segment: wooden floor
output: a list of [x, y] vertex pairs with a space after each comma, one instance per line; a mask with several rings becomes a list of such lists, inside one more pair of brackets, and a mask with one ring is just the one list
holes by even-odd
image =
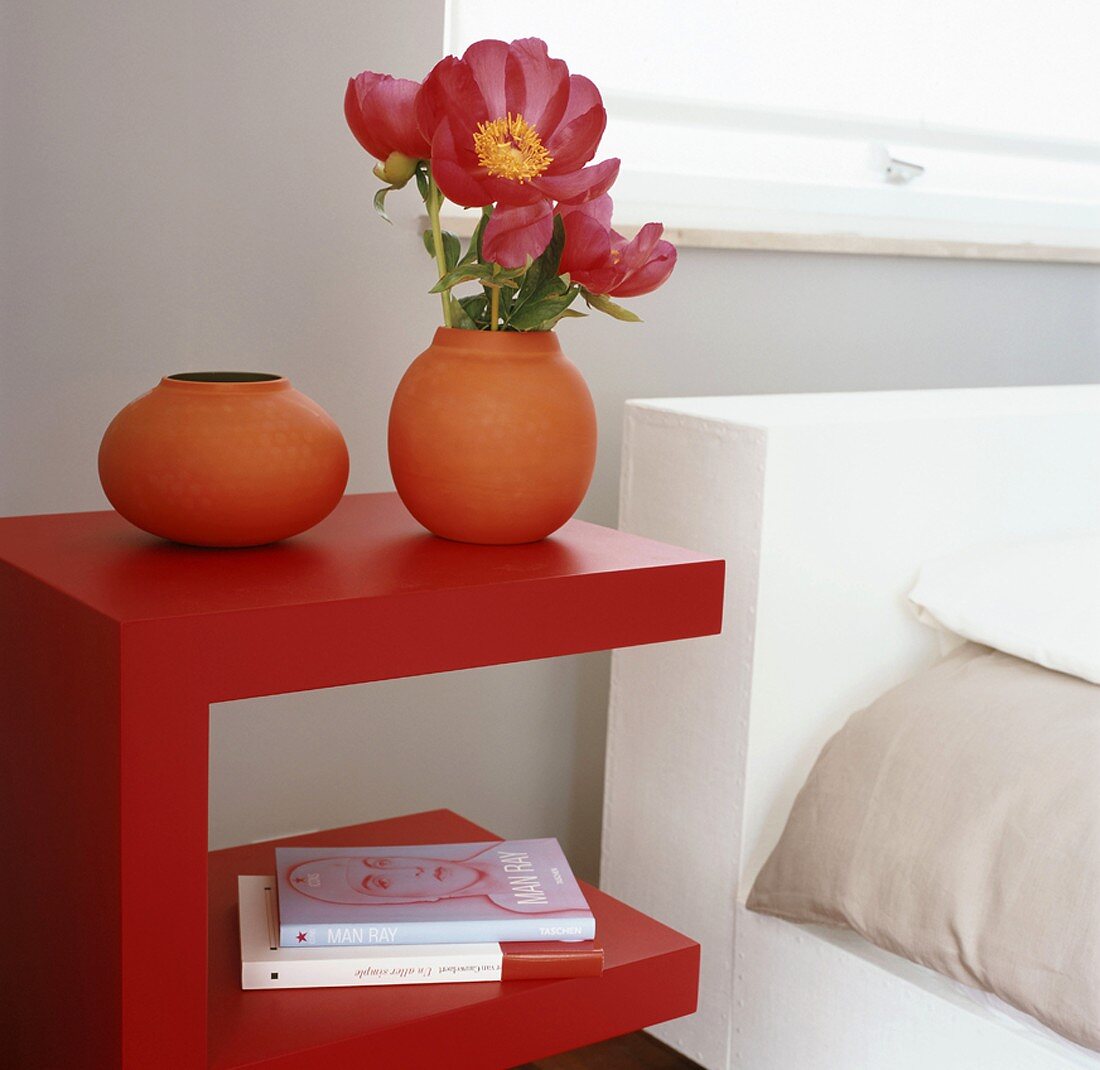
[[562, 1055], [555, 1056], [524, 1065], [515, 1070], [700, 1070], [697, 1064], [643, 1033], [635, 1033]]

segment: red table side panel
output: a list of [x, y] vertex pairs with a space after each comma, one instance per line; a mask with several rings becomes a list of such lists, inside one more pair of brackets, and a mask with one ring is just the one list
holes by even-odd
[[211, 853], [210, 857], [210, 1066], [225, 1070], [257, 1062], [284, 1070], [305, 1070], [325, 1065], [399, 1066], [406, 1070], [441, 1066], [479, 1070], [507, 1067], [641, 1028], [695, 1010], [699, 948], [693, 941], [586, 885], [606, 956], [605, 972], [601, 978], [407, 987], [241, 991], [235, 880], [240, 873], [271, 873], [276, 843], [346, 846], [397, 843], [463, 842], [499, 838], [448, 811], [437, 811]]
[[202, 696], [208, 702], [283, 693], [688, 638], [717, 631], [721, 626], [722, 562], [702, 562], [644, 572], [619, 572], [359, 600], [123, 624], [126, 661], [135, 673], [150, 677], [157, 673], [202, 680]]
[[5, 930], [0, 958], [4, 965], [0, 999], [0, 1065], [28, 1070], [75, 1066], [73, 1044], [77, 1037], [83, 1066], [108, 1068], [120, 1065], [121, 965], [120, 945], [119, 630], [117, 624], [0, 562], [0, 721], [4, 743], [0, 749], [0, 837], [7, 868], [0, 893]]

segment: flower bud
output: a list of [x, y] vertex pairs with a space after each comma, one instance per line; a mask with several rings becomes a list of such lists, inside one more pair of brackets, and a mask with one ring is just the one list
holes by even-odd
[[391, 186], [397, 188], [403, 187], [415, 173], [418, 160], [398, 151], [393, 151], [387, 157], [384, 163], [380, 163], [373, 168], [373, 173], [381, 180]]

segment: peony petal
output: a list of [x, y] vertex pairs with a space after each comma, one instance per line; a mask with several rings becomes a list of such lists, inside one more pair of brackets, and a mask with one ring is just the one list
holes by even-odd
[[563, 128], [594, 107], [603, 107], [602, 99], [598, 90], [590, 79], [579, 75], [571, 75], [569, 79], [569, 98], [564, 112], [554, 130], [548, 130], [544, 132], [547, 140], [552, 140], [557, 129]]
[[367, 71], [350, 80], [345, 97], [345, 114], [350, 127], [360, 144], [374, 157], [383, 161], [395, 150], [415, 158], [426, 158], [429, 150], [427, 141], [420, 135], [415, 116], [415, 103], [421, 87], [417, 82]]
[[441, 91], [442, 71], [460, 62], [454, 56], [448, 56], [438, 62], [425, 79], [416, 100], [416, 114], [417, 122], [422, 134], [431, 142], [434, 138], [436, 130], [446, 114], [445, 99]]
[[624, 298], [638, 296], [652, 292], [664, 283], [670, 275], [676, 264], [677, 254], [675, 247], [668, 241], [658, 241], [649, 260], [637, 270], [631, 273], [616, 287], [610, 291], [613, 295]]
[[503, 178], [489, 176], [484, 169], [478, 168], [479, 181], [492, 193], [493, 200], [502, 204], [515, 205], [531, 204], [537, 201], [548, 199], [530, 182], [520, 182]]
[[546, 43], [536, 37], [513, 41], [509, 48], [505, 68], [507, 112], [522, 115], [526, 122], [535, 128], [544, 142], [558, 124], [565, 110], [570, 90], [568, 69], [564, 61], [549, 58]]
[[583, 277], [579, 275], [575, 277], [575, 281], [579, 282], [593, 294], [609, 295], [616, 292], [616, 287], [622, 282], [622, 272], [614, 266], [606, 266], [601, 269], [595, 271], [584, 273]]
[[365, 121], [360, 106], [356, 78], [349, 79], [345, 97], [345, 116], [352, 133], [364, 150], [377, 159], [384, 160], [388, 154], [384, 148], [385, 139], [382, 132], [373, 127]]
[[508, 44], [503, 41], [490, 39], [474, 43], [467, 49], [462, 58], [462, 62], [468, 64], [481, 93], [490, 119], [504, 116], [507, 110], [505, 88], [505, 67], [510, 51]]
[[641, 228], [633, 240], [624, 244], [621, 234], [613, 233], [613, 238], [619, 240], [615, 243], [620, 249], [624, 268], [628, 273], [639, 269], [649, 260], [663, 233], [663, 225], [659, 223], [648, 223]]
[[[459, 149], [450, 119], [445, 119], [437, 126], [431, 149], [431, 166], [433, 177], [446, 198], [465, 207], [481, 207], [491, 203], [496, 199], [479, 172], [472, 151]], [[469, 165], [473, 156], [473, 166]]]
[[541, 200], [531, 205], [515, 206], [498, 205], [490, 219], [483, 236], [483, 258], [507, 268], [523, 267], [528, 258], [536, 258], [547, 248], [553, 233], [553, 217], [549, 203]]
[[619, 261], [613, 260], [612, 247], [613, 233], [610, 229], [611, 198], [606, 194], [580, 205], [566, 205], [558, 208], [566, 231], [561, 266], [562, 272], [568, 271], [573, 279], [594, 293], [607, 294], [622, 282], [625, 273]]
[[578, 210], [568, 213], [562, 213], [565, 235], [560, 270], [568, 273], [583, 283], [582, 274], [607, 267], [610, 260], [610, 233], [598, 220]]
[[598, 222], [603, 229], [607, 230], [611, 238], [621, 237], [611, 230], [611, 220], [613, 209], [613, 201], [609, 194], [604, 194], [596, 198], [579, 204], [561, 205], [558, 211], [567, 223], [574, 215], [582, 214], [590, 217]]
[[434, 141], [436, 130], [444, 118], [449, 118], [457, 130], [468, 129], [471, 145], [473, 132], [479, 124], [491, 117], [471, 67], [451, 55], [437, 63], [425, 80], [416, 100], [417, 121], [422, 134], [430, 141]]
[[429, 143], [420, 132], [416, 119], [415, 107], [421, 84], [412, 80], [385, 77], [377, 83], [371, 98], [371, 104], [378, 115], [385, 116], [393, 137], [392, 148], [414, 158], [426, 158], [430, 152]]
[[567, 124], [594, 107], [603, 107], [602, 98], [595, 84], [585, 76], [577, 75], [571, 75], [569, 79], [569, 97], [566, 109], [561, 119], [563, 125]]
[[613, 158], [568, 174], [556, 175], [543, 174], [532, 180], [530, 184], [552, 199], [569, 204], [579, 203], [597, 198], [606, 193], [617, 177], [620, 161]]
[[606, 125], [606, 113], [602, 106], [594, 106], [586, 112], [558, 128], [545, 146], [553, 159], [545, 174], [552, 176], [577, 170], [586, 164], [594, 157]]

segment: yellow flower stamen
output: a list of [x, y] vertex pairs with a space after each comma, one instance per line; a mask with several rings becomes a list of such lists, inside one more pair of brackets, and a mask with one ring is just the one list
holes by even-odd
[[551, 164], [552, 158], [542, 144], [538, 132], [519, 115], [508, 115], [480, 124], [472, 137], [480, 166], [485, 167], [490, 176], [504, 178], [522, 183], [538, 176]]

